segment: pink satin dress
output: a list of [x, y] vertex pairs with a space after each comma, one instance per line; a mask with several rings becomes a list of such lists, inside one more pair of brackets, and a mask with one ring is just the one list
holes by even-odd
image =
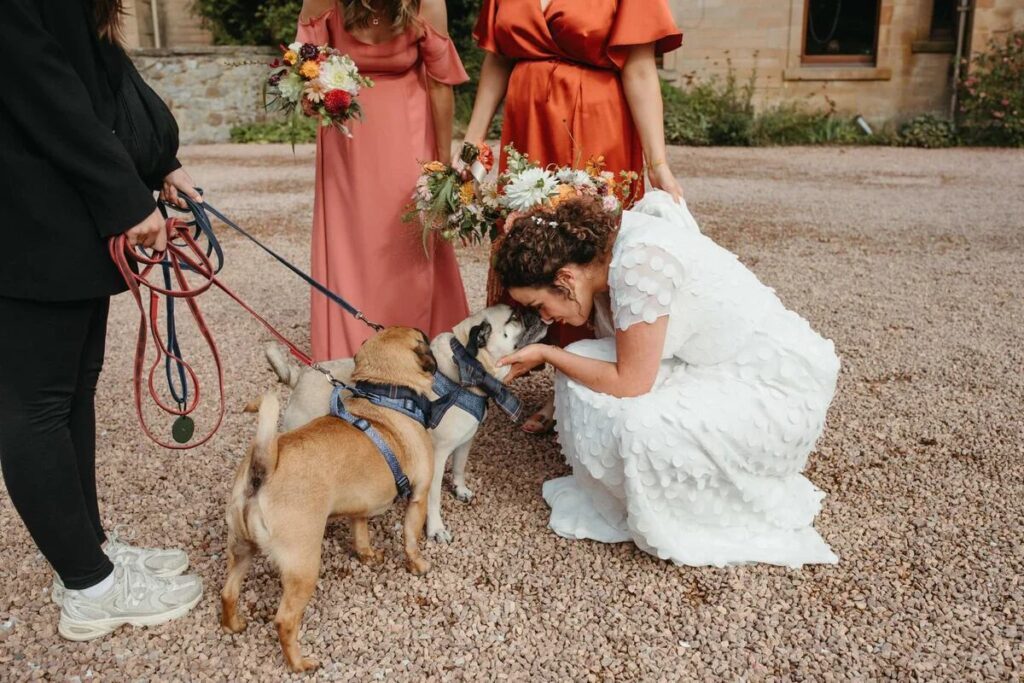
[[[431, 337], [454, 326], [469, 314], [466, 296], [452, 245], [437, 240], [431, 245], [429, 257], [424, 251], [418, 226], [400, 221], [411, 196], [422, 164], [436, 157], [434, 126], [427, 90], [428, 78], [452, 86], [469, 80], [452, 42], [424, 23], [422, 30], [412, 27], [385, 43], [374, 45], [360, 41], [345, 29], [342, 14], [335, 8], [312, 20], [300, 22], [296, 40], [333, 47], [352, 58], [362, 73], [374, 79], [375, 85], [360, 92], [363, 120], [350, 122], [351, 139], [333, 129], [321, 129], [317, 137], [316, 183], [311, 253], [311, 274], [382, 325], [416, 326]], [[314, 360], [352, 357], [373, 331], [314, 290], [311, 299], [311, 341]]]

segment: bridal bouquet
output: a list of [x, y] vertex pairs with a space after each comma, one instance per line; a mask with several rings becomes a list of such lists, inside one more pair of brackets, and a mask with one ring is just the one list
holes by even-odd
[[437, 161], [432, 161], [422, 166], [422, 172], [417, 181], [412, 199], [402, 220], [406, 222], [417, 220], [421, 223], [424, 249], [428, 247], [430, 234], [439, 234], [442, 239], [451, 242], [460, 241], [464, 244], [479, 242], [486, 236], [495, 237], [501, 213], [495, 184], [486, 182], [486, 177], [493, 166], [493, 154], [488, 146], [466, 143], [460, 154], [460, 160], [472, 177], [466, 178], [460, 170]]
[[425, 246], [431, 234], [437, 234], [446, 241], [479, 242], [486, 238], [493, 240], [501, 234], [506, 220], [510, 214], [524, 212], [539, 206], [554, 207], [569, 198], [587, 196], [599, 198], [605, 211], [619, 213], [631, 198], [639, 178], [635, 172], [621, 171], [618, 177], [604, 169], [603, 156], [590, 160], [583, 169], [556, 166], [542, 167], [510, 145], [506, 146], [507, 169], [495, 179], [486, 177], [493, 159], [489, 149], [483, 153], [484, 146], [466, 144], [460, 157], [472, 177], [466, 180], [464, 174], [450, 166], [434, 161], [424, 165], [408, 211], [402, 219], [408, 222], [418, 217], [422, 227]]
[[282, 58], [271, 63], [266, 89], [274, 98], [270, 104], [292, 115], [299, 111], [307, 116], [318, 120], [322, 127], [333, 126], [349, 137], [351, 133], [346, 125], [347, 121], [362, 116], [357, 98], [362, 87], [373, 87], [373, 81], [359, 74], [357, 67], [351, 58], [330, 47], [297, 42], [287, 46], [282, 45]]

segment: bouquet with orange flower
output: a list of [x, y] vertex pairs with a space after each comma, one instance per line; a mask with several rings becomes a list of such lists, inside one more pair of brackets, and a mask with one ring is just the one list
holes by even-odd
[[330, 47], [297, 42], [287, 46], [281, 45], [282, 58], [271, 63], [266, 90], [274, 97], [267, 107], [276, 107], [294, 117], [300, 111], [305, 115], [318, 120], [322, 127], [333, 126], [351, 138], [351, 133], [346, 124], [349, 120], [361, 117], [361, 111], [357, 98], [362, 88], [374, 86], [372, 80], [362, 75], [351, 58]]
[[427, 251], [431, 234], [438, 234], [443, 239], [450, 242], [460, 241], [464, 244], [479, 242], [486, 236], [491, 236], [501, 212], [495, 195], [490, 197], [487, 193], [489, 186], [481, 185], [451, 166], [438, 161], [432, 161], [422, 166], [422, 172], [416, 183], [412, 199], [402, 220], [406, 222], [418, 221], [421, 225], [423, 244]]
[[619, 213], [630, 200], [639, 179], [637, 173], [622, 171], [618, 176], [604, 169], [604, 159], [600, 157], [590, 160], [584, 169], [552, 166], [543, 168], [510, 145], [505, 147], [507, 170], [496, 178], [487, 177], [494, 159], [491, 150], [482, 145], [466, 144], [459, 157], [468, 174], [436, 161], [424, 165], [408, 211], [402, 219], [408, 221], [418, 218], [422, 227], [425, 245], [431, 233], [437, 233], [446, 241], [479, 242], [486, 237], [493, 240], [500, 235], [510, 214], [524, 212], [538, 206], [553, 207], [570, 198], [584, 196], [598, 197], [605, 211]]

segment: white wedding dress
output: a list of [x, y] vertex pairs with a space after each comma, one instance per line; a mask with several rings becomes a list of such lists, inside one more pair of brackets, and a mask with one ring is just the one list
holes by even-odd
[[596, 392], [558, 373], [554, 384], [558, 439], [574, 475], [545, 482], [542, 494], [552, 510], [549, 526], [562, 537], [610, 542], [632, 541], [645, 552], [685, 565], [722, 565], [759, 562], [795, 567], [816, 563], [835, 563], [839, 560], [812, 525], [825, 495], [800, 473], [823, 428], [840, 367], [832, 342], [818, 335], [801, 316], [791, 311], [732, 254], [702, 234], [685, 205], [676, 205], [666, 193], [654, 190], [625, 215], [614, 245], [609, 275], [609, 297], [595, 303], [595, 325], [599, 338], [569, 345], [569, 352], [614, 362], [616, 355], [614, 330], [668, 316], [668, 329], [658, 376], [649, 394], [621, 399]]

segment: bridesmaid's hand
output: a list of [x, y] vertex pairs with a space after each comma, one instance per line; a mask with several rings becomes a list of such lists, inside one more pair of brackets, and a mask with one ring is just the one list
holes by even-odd
[[530, 344], [498, 361], [497, 366], [512, 366], [508, 374], [503, 381], [507, 383], [527, 373], [546, 362], [546, 357], [549, 346], [544, 344]]
[[679, 203], [683, 198], [683, 191], [676, 178], [666, 162], [663, 160], [657, 162], [648, 168], [648, 177], [652, 186], [657, 189], [667, 192], [672, 195], [674, 202]]
[[185, 201], [179, 196], [179, 192], [184, 194], [197, 203], [203, 203], [202, 195], [196, 189], [190, 175], [182, 168], [178, 168], [165, 177], [160, 195], [160, 199], [169, 204], [173, 204], [183, 209], [187, 208]]

